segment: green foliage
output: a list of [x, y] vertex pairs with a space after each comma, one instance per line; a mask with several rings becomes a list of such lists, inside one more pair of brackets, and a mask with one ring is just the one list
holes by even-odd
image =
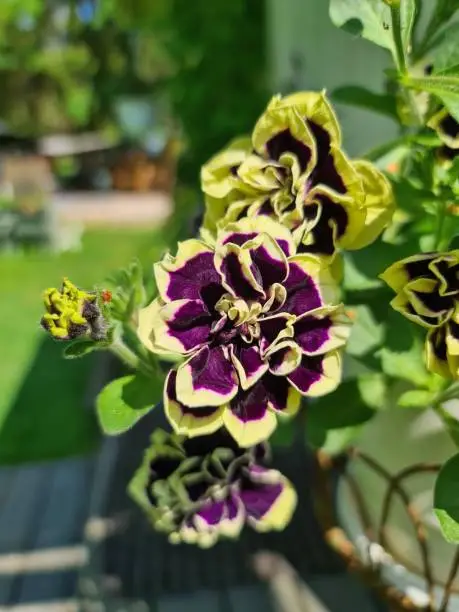
[[277, 427], [270, 439], [270, 444], [274, 447], [291, 447], [294, 441], [297, 430], [297, 421], [292, 419], [284, 421], [279, 420]]
[[397, 403], [399, 407], [410, 408], [424, 408], [431, 405], [434, 399], [436, 394], [432, 391], [420, 390], [410, 390], [403, 393], [399, 398]]
[[389, 6], [380, 0], [330, 0], [330, 16], [333, 23], [338, 27], [353, 35], [362, 37], [378, 45], [391, 50], [393, 49], [393, 42], [392, 35], [390, 31], [391, 15]]
[[128, 323], [132, 320], [133, 313], [147, 303], [147, 297], [144, 282], [144, 275], [142, 267], [138, 260], [134, 260], [127, 268], [120, 269], [112, 273], [107, 280], [108, 286], [113, 288], [114, 293], [109, 304], [111, 318], [122, 323]]
[[63, 352], [64, 358], [69, 359], [73, 359], [85, 356], [98, 348], [99, 343], [91, 339], [82, 338], [69, 343], [65, 348]]
[[337, 102], [344, 104], [351, 105], [385, 115], [393, 119], [398, 119], [398, 115], [396, 101], [393, 95], [387, 94], [381, 94], [375, 93], [363, 87], [350, 85], [340, 87], [334, 90], [331, 95], [332, 99]]
[[347, 346], [347, 353], [354, 356], [360, 357], [374, 351], [376, 347], [380, 346], [383, 339], [384, 330], [383, 325], [378, 323], [375, 318], [369, 307], [363, 305], [359, 305], [352, 309], [352, 316], [355, 320]]
[[402, 83], [407, 87], [419, 91], [430, 93], [439, 98], [444, 105], [457, 121], [459, 121], [459, 66], [455, 66], [447, 70], [443, 70], [441, 74], [435, 74], [431, 76], [419, 77], [407, 76], [403, 78]]
[[362, 425], [374, 416], [374, 411], [364, 400], [360, 392], [358, 383], [356, 379], [343, 381], [335, 392], [315, 400], [307, 406], [306, 436], [308, 441], [313, 447], [320, 448], [333, 454], [343, 451], [354, 439], [360, 431]]
[[161, 397], [162, 386], [159, 381], [155, 381], [137, 374], [123, 377], [110, 382], [100, 393], [97, 399], [97, 413], [102, 430], [106, 435], [118, 435], [133, 427], [140, 419], [153, 409]]
[[459, 544], [459, 482], [458, 478], [459, 468], [459, 454], [451, 458], [442, 468], [436, 480], [434, 495], [434, 504], [435, 512], [439, 521], [443, 535], [448, 542], [455, 544]]
[[191, 3], [187, 0], [169, 0], [169, 29], [167, 47], [176, 66], [175, 73], [168, 83], [168, 92], [173, 108], [183, 127], [187, 147], [180, 168], [180, 178], [193, 185], [197, 183], [201, 165], [236, 136], [247, 133], [266, 104], [267, 93], [265, 79], [265, 55], [266, 41], [265, 0], [234, 0], [230, 2], [223, 0], [197, 0]]

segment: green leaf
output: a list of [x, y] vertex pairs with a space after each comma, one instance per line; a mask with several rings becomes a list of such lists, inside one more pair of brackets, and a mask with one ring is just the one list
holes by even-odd
[[334, 392], [310, 402], [307, 408], [307, 428], [311, 427], [318, 428], [325, 430], [342, 428], [361, 424], [367, 421], [374, 416], [374, 411], [366, 405], [362, 399], [358, 386], [358, 382], [355, 379], [342, 382], [338, 388]]
[[382, 368], [387, 375], [397, 379], [406, 380], [419, 387], [429, 387], [430, 380], [431, 376], [426, 369], [424, 361], [424, 342], [417, 330], [412, 323], [407, 320], [399, 313], [390, 309], [387, 316], [387, 333], [384, 346], [379, 352]]
[[325, 439], [320, 448], [328, 455], [337, 455], [343, 452], [352, 445], [362, 430], [362, 426], [353, 426], [349, 427], [327, 431]]
[[429, 406], [432, 402], [436, 395], [434, 392], [425, 390], [410, 390], [403, 393], [399, 398], [397, 403], [400, 407], [415, 408], [423, 408]]
[[440, 74], [422, 77], [418, 77], [406, 76], [402, 78], [402, 84], [409, 88], [419, 91], [423, 91], [431, 94], [439, 98], [443, 103], [451, 114], [459, 121], [459, 65], [454, 67]]
[[97, 413], [102, 430], [108, 435], [118, 435], [130, 429], [161, 400], [162, 390], [162, 382], [139, 375], [130, 375], [112, 381], [101, 391], [96, 402]]
[[411, 45], [413, 29], [415, 23], [417, 10], [417, 0], [401, 0], [399, 9], [400, 21], [400, 34], [405, 56], [408, 56], [411, 50]]
[[442, 532], [446, 540], [451, 543], [459, 544], [459, 454], [454, 456], [445, 463], [437, 477], [434, 493], [434, 508], [441, 527]]
[[369, 363], [369, 360], [364, 358], [363, 359], [357, 358], [345, 353], [343, 356], [343, 380], [349, 380], [376, 373], [375, 370], [375, 363]]
[[383, 373], [374, 372], [376, 373], [367, 374], [360, 376], [357, 380], [358, 389], [361, 397], [365, 404], [375, 410], [383, 409], [386, 405], [387, 401], [387, 383], [386, 378]]
[[350, 355], [357, 356], [361, 356], [373, 351], [382, 344], [384, 333], [384, 326], [376, 321], [369, 307], [362, 305], [352, 306], [352, 317], [354, 320], [350, 337], [347, 346], [347, 351]]
[[344, 277], [343, 284], [345, 289], [349, 291], [362, 291], [369, 290], [381, 287], [382, 283], [377, 277], [368, 275], [358, 268], [359, 260], [357, 256], [351, 252], [347, 252], [343, 254], [344, 270]]
[[331, 94], [332, 99], [336, 102], [363, 108], [369, 110], [397, 119], [398, 117], [395, 97], [388, 94], [377, 94], [363, 87], [350, 85], [337, 88]]
[[459, 36], [459, 23], [455, 22], [443, 28], [431, 39], [428, 46], [434, 61], [434, 70], [442, 70], [448, 60], [451, 46], [457, 40], [457, 36]]
[[385, 3], [380, 0], [331, 0], [329, 11], [332, 22], [338, 27], [354, 35], [360, 36], [378, 45], [393, 51], [393, 41], [390, 29], [391, 19], [390, 9]]
[[279, 420], [276, 429], [270, 438], [269, 443], [274, 447], [290, 447], [293, 443], [295, 437], [297, 422], [293, 419], [290, 420], [284, 421]]
[[64, 358], [69, 359], [73, 359], [82, 357], [88, 354], [97, 349], [101, 348], [107, 344], [98, 342], [88, 338], [81, 339], [77, 339], [66, 346], [63, 352]]
[[449, 71], [459, 64], [459, 23], [454, 23], [448, 29], [447, 34], [440, 45], [435, 49], [435, 53], [433, 55], [433, 74], [441, 74]]
[[391, 181], [397, 205], [401, 208], [409, 212], [419, 215], [425, 203], [436, 202], [438, 201], [438, 197], [432, 192], [424, 188], [416, 186], [406, 178], [402, 177], [401, 178], [393, 179]]

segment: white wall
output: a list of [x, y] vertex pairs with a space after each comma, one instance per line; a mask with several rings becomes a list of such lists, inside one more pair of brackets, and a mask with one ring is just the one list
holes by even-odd
[[[375, 91], [382, 91], [383, 70], [391, 65], [391, 58], [387, 52], [364, 40], [357, 39], [333, 26], [328, 15], [328, 0], [267, 0], [268, 24], [268, 50], [271, 69], [273, 92], [282, 91], [294, 76], [297, 89], [320, 89], [325, 88], [330, 91], [339, 86], [347, 84], [359, 84]], [[395, 123], [378, 115], [346, 106], [337, 108], [343, 125], [344, 147], [352, 155], [356, 155], [397, 135]], [[293, 53], [301, 58], [301, 67], [297, 74], [293, 75], [290, 60]]]

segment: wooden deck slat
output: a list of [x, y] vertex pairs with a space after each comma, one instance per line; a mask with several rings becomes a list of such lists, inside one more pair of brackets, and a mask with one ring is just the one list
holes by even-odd
[[2, 509], [4, 508], [11, 493], [12, 482], [16, 475], [17, 468], [11, 466], [9, 467], [4, 467], [0, 469], [0, 518], [2, 513]]
[[[10, 494], [1, 508], [0, 519], [0, 554], [4, 554], [24, 551], [31, 536], [33, 523], [47, 495], [49, 478], [52, 470], [45, 466], [34, 466], [17, 467], [15, 476], [11, 483]], [[0, 582], [0, 605], [9, 603], [13, 603], [18, 589], [18, 576], [3, 576]]]
[[39, 603], [54, 600], [62, 600], [74, 598], [76, 592], [78, 576], [77, 570], [72, 571], [45, 573], [38, 573], [22, 577], [20, 588], [14, 602], [16, 604]]
[[213, 591], [203, 590], [176, 596], [164, 596], [159, 599], [157, 607], [157, 612], [227, 612], [223, 606], [221, 593]]
[[272, 599], [264, 586], [252, 586], [250, 587], [244, 587], [240, 588], [236, 587], [228, 590], [226, 596], [229, 603], [231, 612], [275, 612]]
[[25, 548], [27, 537], [30, 532], [31, 523], [37, 516], [37, 506], [42, 500], [46, 500], [52, 469], [50, 465], [43, 466], [34, 465], [30, 466], [18, 467], [14, 478], [11, 484], [10, 494], [0, 511], [0, 524], [2, 528], [0, 532], [0, 554], [23, 551]]
[[83, 538], [83, 529], [88, 510], [90, 485], [95, 461], [93, 457], [86, 458], [70, 459], [56, 463], [52, 476], [52, 484], [50, 489], [48, 502], [43, 515], [38, 525], [38, 531], [33, 548], [38, 549], [67, 546], [81, 542]]

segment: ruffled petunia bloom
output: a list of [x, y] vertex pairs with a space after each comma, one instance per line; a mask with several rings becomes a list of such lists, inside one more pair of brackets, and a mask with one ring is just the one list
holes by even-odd
[[103, 340], [106, 335], [106, 324], [98, 302], [97, 294], [84, 291], [79, 289], [66, 278], [61, 289], [51, 288], [44, 291], [43, 298], [46, 311], [41, 320], [42, 327], [49, 332], [54, 339], [65, 341], [87, 336], [95, 340]]
[[245, 524], [261, 532], [284, 529], [290, 521], [296, 506], [296, 493], [289, 481], [279, 471], [266, 468], [267, 447], [261, 444], [249, 450], [241, 450], [224, 430], [212, 435], [190, 439], [157, 430], [152, 437], [152, 444], [145, 454], [143, 463], [131, 482], [129, 489], [131, 495], [147, 513], [156, 529], [166, 533], [172, 543], [186, 542], [206, 548], [215, 544], [220, 537], [237, 538]]
[[397, 294], [390, 304], [408, 318], [429, 330], [426, 341], [426, 362], [429, 370], [448, 378], [459, 379], [459, 250], [442, 253], [432, 252], [415, 255], [395, 263], [380, 276]]
[[307, 254], [296, 255], [291, 232], [270, 218], [244, 218], [220, 231], [214, 248], [195, 239], [180, 243], [176, 257], [168, 256], [154, 267], [159, 298], [140, 312], [138, 334], [145, 346], [153, 352], [183, 356], [186, 360], [168, 375], [165, 386], [164, 401], [166, 415], [177, 433], [193, 436], [214, 432], [224, 425], [241, 446], [248, 447], [268, 438], [276, 427], [276, 415], [293, 415], [299, 408], [301, 395], [318, 396], [333, 391], [339, 383], [341, 375], [340, 349], [350, 335], [348, 321], [337, 301], [337, 289], [329, 269], [317, 258]]
[[276, 219], [293, 232], [295, 241], [302, 251], [331, 257], [337, 248], [350, 249], [362, 248], [377, 238], [391, 218], [394, 205], [390, 184], [381, 172], [367, 162], [352, 163], [341, 150], [341, 133], [335, 114], [324, 93], [309, 92], [291, 95], [284, 98], [274, 97], [256, 124], [251, 137], [234, 141], [202, 168], [201, 178], [202, 188], [206, 196], [206, 212], [203, 227], [204, 232], [213, 233], [220, 228], [243, 217], [265, 215]]

